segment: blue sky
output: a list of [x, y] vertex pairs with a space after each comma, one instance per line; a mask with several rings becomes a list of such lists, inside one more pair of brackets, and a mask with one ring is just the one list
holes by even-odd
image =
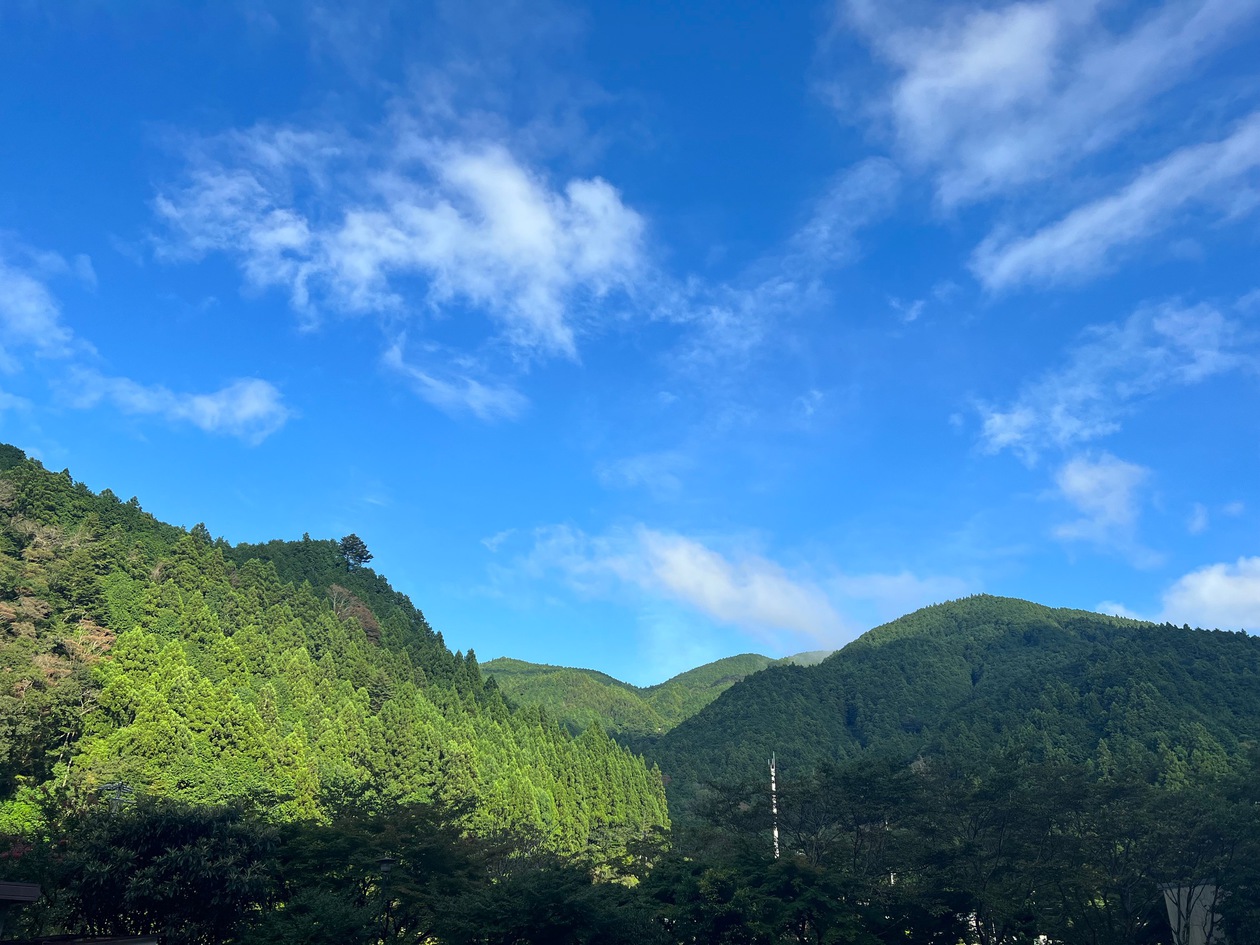
[[460, 650], [592, 667], [644, 684], [718, 656], [753, 651], [774, 655], [833, 646], [920, 605], [979, 591], [1199, 625], [1260, 629], [1260, 1], [952, 3], [854, 1], [826, 4], [505, 3], [17, 2], [0, 7], [0, 437], [92, 486], [136, 496], [158, 517], [238, 541], [360, 534], [384, 572]]

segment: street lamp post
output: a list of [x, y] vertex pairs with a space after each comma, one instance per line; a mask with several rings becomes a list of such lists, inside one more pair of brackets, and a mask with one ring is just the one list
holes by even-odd
[[382, 932], [382, 943], [386, 942], [389, 936], [392, 898], [388, 888], [390, 875], [397, 860], [393, 857], [387, 855], [379, 858], [378, 863], [381, 876], [381, 891], [384, 898], [384, 908]]

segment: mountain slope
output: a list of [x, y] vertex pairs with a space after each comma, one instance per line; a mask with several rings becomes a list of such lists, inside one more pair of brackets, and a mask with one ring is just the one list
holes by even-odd
[[597, 723], [607, 731], [633, 742], [663, 733], [694, 714], [739, 680], [776, 662], [770, 658], [754, 654], [743, 654], [704, 664], [652, 687], [636, 687], [598, 671], [530, 663], [508, 658], [494, 659], [482, 665], [483, 675], [493, 680], [510, 700], [520, 704], [540, 706], [575, 731], [582, 731]]
[[252, 802], [282, 819], [317, 818], [340, 806], [440, 801], [468, 811], [465, 824], [478, 831], [529, 830], [559, 853], [614, 847], [668, 822], [659, 776], [596, 729], [575, 738], [534, 710], [512, 711], [494, 685], [483, 685], [474, 655], [451, 653], [417, 609], [380, 576], [342, 556], [335, 541], [276, 542], [232, 548], [199, 525], [188, 532], [162, 523], [107, 490], [97, 496], [65, 472], [54, 474], [9, 446], [0, 450], [0, 829], [23, 830], [38, 817], [40, 790], [82, 799], [120, 780], [139, 792], [199, 803]]
[[820, 763], [876, 754], [907, 762], [920, 755], [969, 757], [1010, 750], [1041, 759], [1088, 763], [1100, 772], [1122, 768], [1147, 779], [1175, 783], [1197, 773], [1224, 769], [1245, 743], [1260, 736], [1260, 639], [1240, 633], [1181, 629], [1003, 598], [978, 596], [923, 609], [873, 630], [815, 667], [775, 666], [748, 678], [647, 748], [670, 782], [671, 799], [689, 800], [700, 782], [758, 779], [772, 751], [785, 771], [803, 773]]

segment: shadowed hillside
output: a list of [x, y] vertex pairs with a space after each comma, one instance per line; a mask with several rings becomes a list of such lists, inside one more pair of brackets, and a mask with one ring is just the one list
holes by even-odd
[[1004, 598], [977, 596], [923, 609], [872, 630], [817, 666], [773, 666], [743, 681], [649, 747], [649, 754], [665, 772], [672, 800], [689, 800], [701, 782], [737, 782], [760, 777], [767, 758], [775, 752], [784, 771], [806, 772], [819, 764], [876, 755], [907, 762], [921, 756], [962, 756], [1007, 750], [1045, 761], [1082, 763], [1100, 772], [1123, 770], [1146, 780], [1174, 784], [1204, 773], [1224, 771], [1245, 744], [1260, 736], [1260, 639], [1241, 633], [1176, 628]]

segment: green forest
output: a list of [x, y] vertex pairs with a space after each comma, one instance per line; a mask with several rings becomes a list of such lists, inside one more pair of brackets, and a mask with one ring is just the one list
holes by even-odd
[[677, 675], [655, 686], [637, 687], [597, 671], [530, 663], [505, 657], [482, 664], [483, 676], [492, 679], [513, 702], [541, 706], [576, 733], [595, 725], [631, 744], [664, 733], [695, 713], [745, 677], [777, 662], [758, 654], [742, 654], [708, 663]]
[[[40, 883], [42, 899], [7, 916], [6, 936], [157, 934], [169, 945], [225, 943], [481, 943], [688, 943], [1173, 945], [1161, 884], [1222, 889], [1214, 914], [1232, 945], [1260, 942], [1260, 639], [1241, 634], [1161, 626], [983, 595], [925, 609], [873, 630], [817, 665], [778, 663], [751, 655], [716, 662], [644, 690], [596, 673], [453, 653], [410, 600], [368, 566], [372, 553], [357, 536], [231, 545], [201, 524], [187, 530], [159, 522], [139, 505], [48, 470], [10, 446], [0, 453], [0, 880]], [[767, 760], [775, 756], [779, 778], [772, 798]]]
[[1260, 639], [1242, 632], [1209, 631], [1158, 625], [1082, 611], [1055, 609], [1024, 601], [980, 595], [920, 610], [868, 632], [815, 667], [775, 666], [753, 675], [665, 735], [650, 752], [667, 776], [673, 809], [680, 816], [703, 782], [731, 783], [760, 771], [773, 751], [787, 772], [876, 755], [909, 764], [919, 758], [942, 758], [952, 762], [999, 753], [1018, 753], [1036, 761], [1082, 765], [1097, 776], [1118, 776], [1175, 788], [1228, 772], [1260, 737]]

